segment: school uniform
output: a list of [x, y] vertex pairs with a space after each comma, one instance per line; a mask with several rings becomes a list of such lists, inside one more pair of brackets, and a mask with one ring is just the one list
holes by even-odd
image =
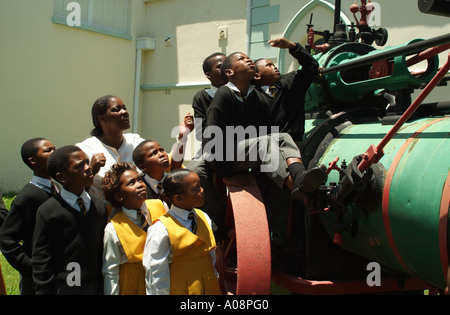
[[[170, 295], [220, 294], [216, 271], [214, 267], [215, 263], [215, 250], [216, 246], [214, 237], [211, 227], [211, 222], [207, 214], [197, 209], [187, 211], [172, 205], [168, 213], [162, 216], [149, 228], [144, 253], [143, 264], [146, 271], [146, 286], [147, 294], [154, 295]], [[188, 217], [191, 212], [196, 216], [196, 230], [194, 234], [192, 220]]]
[[[218, 192], [215, 185], [214, 170], [210, 163], [205, 160], [202, 155], [204, 142], [203, 141], [203, 132], [206, 127], [207, 111], [218, 89], [219, 88], [212, 85], [209, 88], [198, 91], [194, 97], [192, 105], [194, 112], [196, 139], [201, 142], [202, 148], [190, 162], [186, 168], [197, 173], [200, 178], [201, 185], [204, 189], [205, 198], [204, 205], [200, 208], [210, 216], [216, 226], [213, 228], [216, 238], [221, 239], [226, 237], [225, 215], [226, 207], [226, 201]], [[197, 128], [199, 124], [202, 128]]]
[[195, 128], [196, 138], [198, 141], [202, 142], [202, 137], [203, 131], [206, 126], [207, 115], [207, 111], [215, 94], [218, 89], [217, 87], [211, 85], [211, 87], [207, 89], [203, 89], [197, 92], [194, 96], [193, 100], [192, 105], [194, 112], [194, 119], [197, 125], [201, 122], [201, 128]]
[[[215, 134], [205, 147], [213, 166], [220, 177], [229, 177], [238, 172], [261, 166], [261, 172], [265, 172], [280, 188], [284, 187], [285, 180], [289, 175], [287, 168], [286, 160], [291, 157], [300, 157], [300, 151], [290, 135], [280, 132], [270, 126], [271, 122], [269, 115], [269, 105], [265, 95], [250, 85], [247, 95], [243, 96], [233, 83], [229, 82], [224, 86], [219, 88], [208, 110], [207, 127], [219, 128], [223, 137], [222, 141], [215, 140]], [[251, 127], [257, 132], [251, 136], [247, 131], [245, 139], [238, 139], [235, 133], [227, 133], [227, 128], [240, 126], [244, 128]], [[223, 147], [216, 147], [215, 143], [222, 143]], [[218, 149], [223, 151], [217, 153]]]
[[146, 231], [147, 227], [160, 216], [166, 212], [164, 207], [161, 201], [155, 199], [145, 201], [140, 210], [146, 221], [142, 222], [137, 210], [129, 209], [122, 207], [122, 211], [117, 212], [107, 225], [105, 229], [103, 255], [103, 265], [102, 269], [104, 280], [104, 295], [145, 295], [145, 272], [142, 262], [143, 252], [147, 234]]
[[32, 251], [32, 240], [36, 219], [36, 214], [39, 207], [50, 198], [52, 197], [54, 193], [51, 180], [39, 177], [34, 175], [30, 181], [22, 189], [16, 196], [13, 202], [9, 213], [4, 223], [0, 229], [0, 247], [3, 254], [11, 266], [20, 273], [20, 291], [22, 295], [34, 295], [35, 291], [34, 284], [32, 277], [32, 265], [31, 261]]
[[39, 207], [36, 217], [36, 224], [33, 239], [32, 261], [33, 277], [36, 287], [36, 294], [96, 294], [102, 291], [102, 276], [101, 272], [102, 260], [103, 234], [107, 219], [105, 204], [101, 200], [85, 191], [81, 194], [82, 204], [77, 203], [78, 196], [62, 188], [61, 193], [51, 198]]
[[302, 68], [282, 75], [279, 81], [273, 86], [265, 86], [256, 88], [263, 93], [269, 103], [269, 115], [271, 120], [270, 125], [279, 127], [279, 133], [288, 133], [297, 143], [301, 141], [304, 131], [305, 118], [304, 117], [305, 113], [304, 102], [307, 91], [318, 72], [318, 62], [307, 52], [305, 48], [297, 43], [295, 48], [289, 50], [290, 54], [299, 62]]

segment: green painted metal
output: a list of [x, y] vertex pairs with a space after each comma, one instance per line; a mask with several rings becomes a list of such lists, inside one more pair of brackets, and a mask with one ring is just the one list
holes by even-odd
[[[366, 97], [372, 95], [382, 89], [389, 88], [390, 91], [396, 91], [412, 87], [418, 87], [422, 84], [430, 81], [437, 72], [439, 63], [437, 55], [432, 57], [426, 72], [419, 76], [413, 75], [408, 67], [406, 62], [407, 56], [403, 55], [399, 55], [392, 60], [389, 66], [393, 68], [392, 74], [377, 78], [369, 78], [368, 73], [370, 66], [360, 71], [356, 69], [349, 70], [352, 74], [360, 72], [361, 77], [353, 78], [354, 82], [350, 79], [345, 77], [342, 72], [336, 72], [324, 75], [324, 79], [320, 85], [317, 81], [311, 85], [306, 100], [305, 110], [310, 110], [326, 104], [326, 100], [334, 102], [339, 102], [356, 103], [362, 101]], [[409, 45], [423, 39], [415, 39], [401, 45], [387, 48], [380, 50], [376, 50], [372, 47], [364, 44], [343, 44], [332, 49], [325, 53], [320, 53], [315, 56], [320, 66], [326, 68], [343, 64], [371, 55]]]
[[[358, 224], [358, 234], [354, 237], [344, 231], [342, 248], [346, 250], [378, 262], [386, 267], [406, 274], [410, 273], [438, 288], [445, 288], [445, 280], [440, 258], [439, 237], [439, 213], [444, 184], [450, 169], [450, 156], [447, 151], [450, 146], [450, 117], [444, 117], [444, 119], [429, 126], [414, 139], [401, 157], [393, 177], [389, 194], [389, 206], [388, 213], [394, 242], [407, 269], [398, 260], [389, 241], [383, 218], [381, 198], [367, 201], [375, 203], [376, 212], [367, 213], [354, 204], [347, 206], [344, 217], [345, 224], [355, 219]], [[331, 143], [318, 163], [327, 165], [339, 155], [341, 163], [344, 159], [349, 163], [355, 155], [364, 153], [370, 145], [378, 143], [392, 126], [374, 122], [347, 126]], [[438, 119], [434, 117], [415, 120], [406, 123], [384, 149], [385, 154], [379, 163], [385, 168], [383, 182], [393, 161], [403, 144], [420, 128]], [[335, 217], [334, 212], [328, 211], [319, 214], [325, 228], [329, 234], [333, 237]], [[328, 183], [339, 182], [338, 171], [331, 171], [328, 178]], [[306, 121], [307, 128], [315, 125], [314, 121]]]

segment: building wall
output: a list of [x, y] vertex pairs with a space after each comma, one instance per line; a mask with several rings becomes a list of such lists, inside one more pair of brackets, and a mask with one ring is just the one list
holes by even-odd
[[[90, 111], [95, 99], [105, 94], [115, 94], [123, 98], [126, 104], [132, 105], [133, 97], [135, 58], [135, 45], [133, 41], [89, 31], [81, 30], [52, 22], [54, 7], [54, 0], [28, 0], [14, 1], [0, 0], [0, 40], [2, 44], [0, 63], [0, 93], [2, 100], [0, 143], [0, 189], [5, 192], [19, 190], [32, 174], [22, 161], [20, 155], [20, 148], [23, 142], [34, 137], [46, 137], [57, 146], [76, 143], [87, 138], [92, 127]], [[134, 9], [138, 9], [137, 0]]]
[[[31, 171], [21, 162], [20, 151], [21, 144], [30, 138], [40, 136], [47, 137], [57, 146], [79, 142], [88, 137], [92, 126], [90, 111], [95, 98], [105, 94], [113, 94], [123, 98], [132, 116], [138, 118], [132, 122], [132, 129], [146, 138], [157, 140], [168, 150], [174, 141], [171, 132], [191, 108], [192, 97], [199, 89], [209, 85], [201, 69], [203, 58], [217, 50], [227, 54], [237, 51], [247, 52], [252, 58], [263, 57], [273, 58], [284, 73], [298, 67], [284, 51], [269, 47], [266, 43], [268, 39], [285, 36], [294, 41], [306, 42], [306, 26], [313, 11], [315, 30], [332, 29], [334, 0], [289, 1], [281, 0], [146, 0], [129, 0], [127, 36], [114, 36], [109, 31], [95, 32], [67, 26], [54, 20], [55, 5], [59, 0], [22, 0], [18, 1], [0, 0], [0, 40], [2, 44], [0, 63], [0, 90], [2, 97], [2, 120], [0, 136], [0, 188], [3, 192], [16, 191], [31, 177]], [[377, 0], [380, 6], [379, 23], [390, 31], [388, 46], [393, 46], [418, 37], [429, 38], [450, 32], [450, 19], [420, 13], [415, 1], [399, 1]], [[154, 46], [142, 51], [140, 74], [137, 79], [139, 89], [135, 89], [137, 42], [141, 38], [148, 38]], [[354, 21], [348, 9], [355, 0], [343, 0], [341, 18]], [[449, 98], [448, 88], [439, 88], [436, 99]], [[191, 142], [187, 156], [188, 160], [195, 150], [195, 143]], [[221, 30], [226, 31], [226, 38], [218, 39]], [[91, 0], [78, 0], [83, 5]], [[137, 115], [133, 113], [136, 101]], [[447, 57], [441, 54], [441, 61]]]
[[[178, 125], [187, 112], [194, 113], [191, 106], [193, 97], [199, 89], [209, 85], [209, 81], [205, 77], [202, 70], [202, 65], [204, 58], [213, 53], [220, 52], [227, 54], [237, 51], [246, 51], [247, 35], [247, 21], [246, 1], [233, 1], [199, 0], [194, 1], [178, 0], [167, 0], [147, 3], [146, 26], [146, 31], [149, 36], [155, 39], [156, 46], [155, 50], [144, 52], [142, 83], [143, 88], [139, 124], [141, 134], [159, 141], [168, 151], [175, 140], [170, 137], [172, 129]], [[192, 140], [187, 154], [188, 160], [194, 149]], [[219, 33], [222, 29], [227, 34], [226, 38], [219, 39]], [[170, 42], [165, 41], [170, 37]]]

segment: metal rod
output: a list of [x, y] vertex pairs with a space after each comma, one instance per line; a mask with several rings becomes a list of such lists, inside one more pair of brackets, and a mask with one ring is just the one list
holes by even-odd
[[341, 0], [336, 0], [335, 3], [334, 20], [334, 31], [332, 32], [336, 32], [337, 23], [338, 25], [340, 22], [341, 4]]
[[[358, 170], [362, 171], [366, 169], [372, 165], [374, 161], [378, 161], [381, 157], [383, 153], [383, 150], [386, 145], [395, 135], [402, 126], [411, 116], [434, 88], [441, 80], [447, 73], [450, 69], [450, 55], [449, 53], [447, 61], [444, 65], [427, 85], [417, 98], [403, 114], [400, 118], [386, 135], [380, 142], [376, 147], [370, 147], [363, 156], [363, 160], [361, 162], [358, 166]], [[369, 156], [374, 154], [379, 156]]]
[[450, 33], [422, 41], [417, 42], [404, 46], [379, 52], [375, 54], [360, 58], [354, 61], [350, 61], [345, 63], [320, 70], [320, 74], [326, 74], [346, 70], [348, 70], [371, 64], [377, 61], [390, 59], [402, 55], [410, 55], [418, 53], [428, 48], [443, 45], [450, 43]]

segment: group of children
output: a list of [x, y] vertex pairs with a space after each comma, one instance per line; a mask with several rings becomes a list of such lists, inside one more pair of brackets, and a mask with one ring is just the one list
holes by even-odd
[[[169, 168], [173, 159], [157, 142], [137, 137], [121, 140], [130, 142], [132, 161], [111, 160], [107, 150], [95, 153], [96, 148], [109, 142], [103, 131], [109, 120], [113, 121], [121, 138], [125, 138], [120, 131], [129, 128], [128, 115], [120, 99], [108, 95], [101, 100], [97, 100], [92, 111], [94, 124], [97, 130], [90, 139], [78, 145], [69, 145], [56, 149], [48, 139], [35, 138], [23, 143], [21, 154], [24, 161], [33, 171], [33, 177], [16, 196], [9, 213], [0, 230], [0, 248], [11, 265], [21, 273], [20, 288], [22, 294], [221, 294], [215, 263], [216, 236], [222, 232], [225, 206], [214, 186], [213, 174], [217, 174], [226, 184], [240, 184], [236, 175], [248, 168], [261, 166], [262, 160], [255, 163], [220, 161], [209, 162], [206, 157], [198, 157], [186, 167], [179, 165]], [[211, 82], [211, 88], [199, 92], [194, 98], [193, 106], [195, 119], [203, 118], [203, 128], [214, 125], [223, 128], [227, 126], [274, 125], [281, 127], [280, 154], [282, 165], [269, 175], [281, 188], [288, 187], [297, 200], [316, 190], [325, 177], [319, 168], [305, 169], [297, 146], [293, 138], [301, 137], [303, 125], [295, 127], [304, 118], [294, 119], [289, 112], [302, 112], [304, 94], [317, 70], [316, 63], [303, 48], [284, 39], [270, 41], [274, 47], [289, 48], [294, 57], [296, 50], [303, 68], [284, 83], [278, 71], [269, 61], [263, 67], [271, 67], [272, 84], [278, 84], [278, 95], [263, 96], [263, 86], [255, 87], [253, 83], [270, 81], [262, 68], [257, 73], [255, 64], [244, 53], [235, 53], [227, 56], [217, 53], [206, 58], [203, 67], [206, 76]], [[276, 106], [286, 114], [276, 114]], [[93, 177], [98, 176], [100, 169], [104, 169], [96, 182]], [[103, 111], [94, 115], [96, 106]], [[117, 143], [117, 153], [124, 143]], [[219, 230], [212, 229], [218, 222]], [[284, 104], [289, 99], [293, 104]]]
[[[33, 171], [33, 178], [17, 195], [5, 220], [0, 229], [0, 246], [5, 257], [12, 266], [20, 272], [20, 294], [102, 294], [173, 294], [180, 291], [180, 286], [192, 288], [192, 283], [179, 284], [181, 268], [171, 277], [176, 268], [170, 268], [170, 272], [163, 271], [161, 267], [149, 267], [146, 275], [143, 263], [144, 251], [147, 263], [154, 265], [161, 253], [166, 254], [167, 265], [186, 258], [184, 246], [193, 246], [189, 242], [178, 244], [170, 236], [187, 233], [183, 238], [195, 243], [196, 251], [214, 251], [215, 245], [209, 217], [201, 211], [193, 208], [203, 206], [203, 190], [195, 173], [182, 168], [170, 172], [163, 180], [164, 198], [170, 205], [170, 210], [163, 200], [149, 197], [150, 188], [144, 182], [145, 178], [135, 166], [128, 162], [115, 163], [103, 176], [102, 185], [104, 197], [112, 209], [108, 219], [106, 202], [85, 190], [93, 184], [93, 174], [89, 158], [78, 146], [69, 145], [56, 149], [47, 139], [33, 138], [22, 145], [22, 156], [25, 162]], [[155, 146], [160, 146], [155, 142], [146, 141], [133, 152], [137, 162], [146, 171], [146, 158]], [[213, 276], [209, 278], [207, 283], [195, 289], [197, 294], [220, 294], [211, 258], [204, 265], [210, 264]], [[187, 218], [191, 212], [195, 217], [196, 232], [192, 230], [192, 220], [188, 220], [190, 232], [178, 225], [178, 216]], [[149, 227], [158, 219], [165, 223], [157, 229], [156, 236], [152, 238]], [[159, 250], [162, 243], [169, 247], [168, 252]], [[158, 290], [152, 289], [156, 282], [165, 284], [157, 284]], [[166, 231], [166, 239], [160, 231]], [[151, 150], [145, 150], [146, 144]], [[161, 273], [166, 276], [158, 277]]]

